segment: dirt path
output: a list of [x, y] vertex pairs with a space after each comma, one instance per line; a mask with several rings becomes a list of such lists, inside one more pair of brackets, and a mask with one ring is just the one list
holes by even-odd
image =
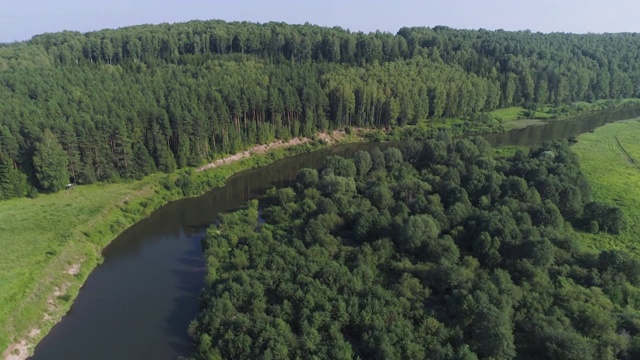
[[614, 136], [615, 144], [618, 149], [622, 154], [630, 165], [632, 165], [639, 173], [640, 171], [640, 167], [627, 151], [622, 145], [617, 136]]
[[24, 360], [28, 358], [29, 354], [29, 346], [27, 341], [23, 340], [19, 343], [10, 345], [8, 349], [3, 353], [3, 359], [8, 360]]
[[[26, 360], [29, 356], [31, 351], [36, 345], [35, 339], [40, 335], [41, 331], [38, 327], [33, 327], [27, 336], [19, 341], [12, 344], [4, 351], [2, 355], [4, 360]], [[42, 322], [50, 321], [52, 318], [50, 314], [54, 313], [57, 309], [56, 298], [66, 294], [71, 284], [69, 283], [65, 283], [60, 287], [56, 287], [47, 301], [47, 310], [43, 319]], [[66, 271], [67, 274], [72, 275], [76, 275], [80, 269], [80, 263], [77, 263], [70, 266]]]
[[311, 141], [307, 138], [295, 138], [286, 142], [283, 141], [279, 141], [268, 144], [256, 146], [248, 150], [223, 158], [210, 163], [200, 167], [195, 170], [199, 172], [209, 169], [218, 167], [222, 165], [229, 164], [249, 157], [253, 154], [261, 154], [266, 152], [269, 150], [293, 146], [302, 144]]
[[[278, 141], [268, 144], [254, 146], [253, 148], [215, 161], [200, 167], [195, 170], [199, 172], [235, 162], [249, 157], [253, 154], [262, 154], [270, 150], [289, 147], [306, 143], [312, 140], [304, 137], [300, 137], [287, 141]], [[343, 139], [347, 134], [343, 131], [336, 130], [330, 133], [323, 133], [317, 134], [318, 138], [332, 144]]]
[[41, 331], [37, 328], [33, 328], [28, 334], [29, 340], [22, 340], [18, 343], [11, 344], [2, 354], [4, 360], [26, 360], [29, 356], [31, 347], [33, 346], [30, 342], [34, 339], [39, 335]]

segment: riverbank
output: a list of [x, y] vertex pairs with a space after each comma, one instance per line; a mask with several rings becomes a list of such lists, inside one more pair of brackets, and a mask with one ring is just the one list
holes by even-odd
[[590, 113], [594, 113], [625, 106], [634, 106], [640, 105], [640, 99], [616, 99], [614, 100], [601, 100], [591, 103], [583, 102], [579, 102], [568, 105], [554, 106], [544, 106], [535, 110], [529, 110], [522, 107], [513, 107], [504, 109], [500, 109], [487, 113], [488, 117], [492, 120], [500, 123], [506, 131], [538, 125], [543, 125], [551, 121], [567, 120]]
[[[189, 196], [197, 196], [215, 187], [224, 185], [226, 179], [242, 170], [263, 166], [284, 157], [315, 150], [336, 143], [362, 141], [359, 132], [348, 135], [343, 132], [334, 132], [330, 134], [319, 134], [314, 140], [302, 139], [257, 146], [242, 153], [226, 156], [208, 165], [211, 170], [198, 172], [194, 169], [184, 170], [171, 174], [154, 174], [142, 180], [128, 183], [87, 185], [53, 194], [41, 195], [35, 199], [14, 199], [0, 203], [0, 323], [0, 348], [5, 359], [25, 359], [36, 345], [70, 308], [82, 285], [91, 272], [102, 260], [101, 251], [120, 233], [167, 203]], [[183, 179], [190, 179], [188, 187]]]
[[529, 110], [523, 107], [513, 107], [498, 109], [489, 112], [476, 114], [462, 118], [432, 119], [415, 124], [392, 128], [388, 131], [376, 130], [367, 135], [367, 141], [398, 141], [408, 138], [424, 138], [433, 136], [439, 131], [443, 129], [449, 132], [453, 136], [471, 135], [472, 134], [479, 135], [491, 133], [498, 133], [544, 124], [555, 121], [563, 121], [590, 114], [594, 114], [605, 111], [624, 108], [630, 106], [636, 107], [640, 106], [640, 99], [625, 99], [601, 100], [591, 103], [581, 102], [556, 106], [549, 105], [541, 107], [535, 111]]

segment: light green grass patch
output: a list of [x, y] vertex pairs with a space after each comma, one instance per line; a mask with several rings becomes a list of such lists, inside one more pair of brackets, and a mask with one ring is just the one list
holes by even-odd
[[517, 120], [525, 118], [526, 110], [522, 107], [509, 107], [507, 108], [497, 109], [487, 113], [488, 116], [500, 122], [503, 122]]
[[509, 145], [511, 146], [506, 146], [494, 147], [490, 150], [492, 150], [492, 156], [498, 158], [508, 158], [514, 156], [518, 150], [522, 150], [527, 151], [529, 147], [523, 146], [513, 146]]

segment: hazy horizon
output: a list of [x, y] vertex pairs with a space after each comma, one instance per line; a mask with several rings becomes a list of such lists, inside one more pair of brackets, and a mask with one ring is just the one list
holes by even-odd
[[465, 0], [435, 1], [398, 0], [393, 2], [377, 0], [369, 1], [364, 4], [354, 0], [300, 1], [284, 0], [269, 2], [254, 0], [227, 2], [210, 1], [142, 0], [134, 2], [119, 0], [107, 2], [84, 2], [76, 0], [62, 0], [44, 3], [32, 0], [9, 3], [0, 17], [0, 42], [25, 41], [37, 34], [67, 30], [84, 32], [146, 24], [172, 23], [189, 21], [218, 19], [228, 21], [246, 21], [263, 23], [272, 21], [299, 24], [309, 23], [324, 26], [337, 26], [354, 31], [372, 32], [377, 30], [395, 33], [403, 26], [432, 26], [442, 25], [461, 29], [516, 30], [529, 30], [535, 32], [568, 32], [575, 33], [640, 32], [640, 24], [635, 18], [636, 10], [640, 10], [640, 5], [631, 0], [615, 0], [604, 2], [593, 0], [554, 0], [524, 1], [488, 0], [481, 2]]

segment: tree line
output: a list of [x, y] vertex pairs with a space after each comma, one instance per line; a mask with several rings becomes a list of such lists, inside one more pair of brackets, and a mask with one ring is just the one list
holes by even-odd
[[[200, 314], [188, 329], [197, 341], [196, 359], [275, 359], [298, 358], [365, 359], [634, 359], [640, 356], [640, 262], [626, 252], [611, 250], [596, 253], [582, 251], [573, 228], [596, 222], [601, 231], [619, 232], [627, 225], [619, 209], [591, 201], [589, 188], [575, 156], [564, 142], [549, 143], [506, 159], [492, 159], [487, 142], [480, 138], [452, 141], [445, 136], [421, 145], [414, 143], [403, 149], [360, 151], [351, 159], [328, 157], [322, 170], [302, 169], [292, 187], [270, 190], [264, 199], [252, 201], [245, 209], [220, 216], [203, 241], [207, 270]], [[606, 216], [594, 216], [593, 208], [601, 208]]]
[[85, 33], [67, 32], [39, 35], [26, 42], [0, 45], [0, 199], [59, 190], [63, 184], [135, 179], [154, 172], [199, 165], [217, 154], [234, 152], [251, 145], [350, 126], [391, 127], [448, 117], [462, 117], [507, 106], [543, 104], [638, 96], [640, 91], [638, 56], [640, 35], [634, 34], [575, 35], [436, 28], [403, 28], [397, 33], [362, 33], [310, 25], [228, 23], [221, 21], [196, 21], [172, 25], [147, 25]]

